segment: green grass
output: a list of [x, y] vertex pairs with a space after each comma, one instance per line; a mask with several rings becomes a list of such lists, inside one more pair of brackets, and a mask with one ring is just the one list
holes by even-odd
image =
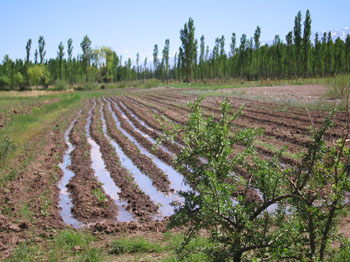
[[214, 80], [194, 81], [191, 83], [180, 83], [176, 82], [162, 85], [165, 86], [179, 88], [191, 88], [199, 90], [209, 90], [228, 89], [242, 87], [251, 87], [264, 86], [287, 85], [293, 85], [316, 84], [325, 84], [329, 78], [306, 78], [308, 79], [299, 78], [301, 79], [271, 80], [247, 81], [235, 79], [219, 80]]
[[[174, 261], [178, 261], [177, 252], [180, 248], [181, 244], [184, 239], [184, 235], [181, 233], [172, 233], [168, 232], [163, 235], [163, 240], [153, 239], [148, 239], [142, 236], [128, 237], [122, 237], [117, 240], [113, 240], [109, 245], [109, 254], [113, 255], [112, 260], [116, 257], [120, 261], [162, 261], [167, 262]], [[203, 252], [203, 248], [208, 245], [208, 239], [199, 236], [191, 241], [186, 248], [186, 261], [194, 262], [199, 261], [208, 261], [207, 255]]]
[[162, 246], [161, 243], [157, 242], [150, 241], [143, 237], [139, 237], [129, 238], [123, 237], [119, 239], [114, 241], [110, 244], [110, 249], [109, 253], [112, 254], [119, 255], [123, 254], [144, 253], [149, 253], [158, 252], [158, 253], [162, 252], [166, 250], [166, 247]]
[[7, 260], [8, 262], [17, 261], [29, 262], [40, 261], [47, 261], [51, 262], [64, 261], [71, 261], [94, 262], [104, 261], [105, 256], [101, 250], [93, 246], [95, 239], [90, 233], [82, 231], [66, 230], [62, 230], [50, 240], [48, 241], [47, 245], [41, 245], [30, 240], [19, 245], [15, 251], [12, 257]]

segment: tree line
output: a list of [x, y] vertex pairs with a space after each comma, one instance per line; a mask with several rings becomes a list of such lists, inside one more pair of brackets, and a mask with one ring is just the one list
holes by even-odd
[[83, 39], [80, 45], [82, 53], [73, 58], [73, 39], [68, 40], [65, 48], [63, 41], [59, 43], [56, 58], [46, 59], [45, 40], [41, 35], [38, 40], [38, 47], [34, 51], [34, 60], [30, 60], [32, 49], [32, 39], [28, 40], [25, 47], [26, 53], [25, 59], [12, 60], [7, 54], [0, 65], [0, 88], [5, 90], [16, 89], [22, 90], [34, 86], [41, 86], [46, 87], [58, 81], [63, 81], [72, 85], [84, 82], [113, 83], [121, 81], [143, 80], [154, 78], [166, 82], [170, 80], [182, 82], [199, 81], [210, 79], [224, 80], [235, 79], [253, 80], [264, 79], [290, 79], [304, 77], [326, 77], [350, 72], [350, 35], [347, 36], [345, 41], [338, 37], [334, 42], [331, 32], [325, 32], [321, 35], [316, 33], [313, 41], [311, 41], [311, 16], [308, 9], [303, 22], [300, 10], [294, 20], [294, 28], [285, 37], [285, 41], [277, 34], [271, 44], [260, 44], [261, 29], [258, 25], [253, 36], [249, 38], [243, 33], [238, 44], [236, 33], [232, 33], [228, 51], [225, 50], [226, 40], [224, 36], [216, 38], [212, 51], [206, 43], [204, 34], [200, 37], [199, 42], [195, 37], [195, 29], [194, 22], [191, 17], [180, 31], [181, 46], [174, 56], [173, 64], [170, 64], [170, 40], [166, 38], [162, 52], [156, 43], [153, 49], [153, 63], [149, 63], [146, 58], [141, 62], [139, 52], [136, 56], [136, 63], [129, 58], [125, 60], [109, 47], [91, 49], [91, 41], [87, 35]]

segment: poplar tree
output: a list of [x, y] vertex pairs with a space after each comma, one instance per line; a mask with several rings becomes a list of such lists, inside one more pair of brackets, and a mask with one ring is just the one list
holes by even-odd
[[309, 54], [311, 47], [310, 37], [311, 35], [311, 19], [309, 10], [307, 10], [306, 15], [304, 22], [303, 44], [303, 60], [304, 69], [303, 67], [304, 72], [304, 76], [305, 78], [308, 77], [309, 59]]
[[164, 78], [166, 82], [168, 82], [169, 74], [169, 54], [170, 44], [170, 40], [168, 39], [165, 40], [165, 45], [162, 54], [163, 54], [164, 68]]
[[63, 69], [63, 63], [64, 51], [64, 47], [61, 41], [58, 47], [58, 51], [57, 54], [59, 70], [58, 69], [59, 73], [59, 78], [62, 79], [63, 77], [62, 73]]
[[32, 39], [30, 39], [27, 41], [26, 48], [26, 64], [29, 64], [30, 60], [30, 53], [32, 41]]
[[300, 10], [295, 18], [294, 31], [294, 35], [295, 53], [295, 57], [297, 73], [297, 76], [300, 77], [301, 65], [301, 46], [302, 42], [301, 31], [301, 22], [302, 18]]
[[199, 59], [200, 75], [200, 79], [203, 80], [204, 78], [204, 74], [205, 74], [204, 70], [205, 48], [205, 38], [203, 34], [200, 39], [200, 52]]
[[197, 40], [195, 40], [195, 31], [194, 22], [192, 18], [189, 18], [188, 23], [185, 24], [183, 29], [181, 29], [180, 34], [181, 45], [180, 50], [181, 55], [180, 58], [184, 69], [185, 77], [185, 82], [189, 83], [192, 79], [193, 74], [193, 70], [196, 62], [197, 56]]
[[45, 55], [46, 55], [46, 51], [44, 50], [45, 48], [45, 44], [46, 44], [43, 36], [40, 36], [38, 42], [39, 55], [40, 59], [40, 64], [43, 64]]
[[92, 54], [91, 45], [91, 41], [87, 35], [85, 35], [81, 43], [80, 44], [81, 47], [83, 52], [82, 57], [82, 62], [85, 74], [85, 79], [87, 83], [88, 81], [88, 71]]
[[73, 75], [72, 58], [73, 50], [72, 39], [68, 39], [67, 44], [68, 63], [68, 67], [69, 81], [72, 86], [74, 81], [73, 79]]
[[158, 58], [158, 45], [156, 44], [154, 45], [153, 54], [153, 69], [155, 77], [157, 78], [158, 76], [157, 72], [158, 72], [159, 61]]
[[258, 25], [257, 27], [254, 34], [254, 47], [255, 51], [254, 60], [254, 74], [256, 75], [256, 79], [260, 78], [259, 77], [259, 73], [260, 69], [259, 64], [259, 53], [260, 43], [261, 29]]

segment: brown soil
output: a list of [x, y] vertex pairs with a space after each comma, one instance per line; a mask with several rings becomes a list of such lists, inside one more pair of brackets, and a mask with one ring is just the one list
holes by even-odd
[[[136, 166], [145, 174], [151, 179], [154, 186], [160, 191], [165, 193], [170, 192], [170, 182], [167, 177], [153, 162], [150, 158], [142, 154], [135, 144], [134, 144], [129, 140], [118, 130], [116, 125], [111, 115], [108, 114], [107, 108], [105, 105], [105, 114], [108, 131], [111, 137], [116, 140], [116, 141], [123, 150], [131, 159]], [[113, 111], [118, 113], [117, 110]], [[120, 115], [118, 119], [121, 119]], [[112, 105], [113, 110], [113, 102]]]
[[[30, 141], [28, 141], [29, 147], [18, 159], [13, 165], [13, 171], [18, 170], [18, 176], [13, 180], [7, 183], [6, 187], [0, 189], [1, 195], [0, 202], [2, 215], [0, 215], [0, 260], [9, 256], [12, 250], [19, 244], [30, 238], [33, 233], [40, 234], [45, 237], [51, 234], [46, 231], [50, 228], [61, 228], [66, 227], [63, 222], [58, 208], [59, 196], [58, 182], [63, 175], [62, 169], [56, 167], [63, 159], [63, 154], [66, 148], [64, 142], [64, 132], [70, 123], [76, 116], [76, 112], [68, 112], [60, 117], [53, 125], [43, 129], [41, 133]], [[26, 159], [34, 159], [28, 164], [26, 164]], [[25, 209], [29, 212], [28, 216], [25, 215]]]
[[93, 192], [95, 191], [104, 192], [102, 187], [95, 177], [94, 172], [91, 166], [92, 162], [90, 153], [91, 147], [87, 140], [85, 129], [89, 114], [86, 108], [82, 113], [75, 126], [74, 126], [70, 135], [70, 142], [75, 146], [74, 150], [70, 153], [72, 163], [70, 168], [71, 168], [75, 175], [70, 181], [67, 186], [71, 194], [73, 204], [72, 213], [79, 220], [85, 222], [90, 222], [99, 220], [103, 218], [116, 219], [117, 215], [117, 207], [112, 199], [106, 194], [106, 201], [99, 200]]
[[128, 202], [126, 209], [131, 212], [135, 218], [144, 221], [150, 221], [157, 212], [157, 206], [150, 200], [149, 196], [144, 194], [138, 187], [133, 178], [126, 169], [121, 167], [119, 158], [113, 147], [105, 137], [101, 131], [102, 127], [101, 117], [100, 113], [101, 103], [99, 102], [97, 107], [93, 110], [93, 115], [90, 132], [93, 138], [100, 147], [101, 153], [107, 169], [109, 172], [113, 180], [120, 189], [119, 197]]

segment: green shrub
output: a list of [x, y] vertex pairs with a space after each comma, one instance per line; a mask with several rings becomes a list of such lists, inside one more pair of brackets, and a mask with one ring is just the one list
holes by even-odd
[[349, 96], [350, 92], [350, 75], [346, 74], [342, 74], [344, 75], [339, 75], [334, 78], [331, 78], [327, 79], [327, 91], [326, 95], [333, 99], [340, 98], [346, 98]]
[[7, 157], [15, 148], [14, 144], [12, 143], [8, 137], [3, 137], [0, 133], [0, 167], [2, 166], [5, 161]]
[[75, 88], [73, 89], [77, 91], [91, 90], [96, 89], [99, 87], [93, 82], [86, 82], [82, 84]]
[[64, 80], [57, 79], [54, 83], [54, 90], [64, 90], [68, 89], [69, 86], [67, 82]]
[[142, 237], [137, 237], [139, 238], [121, 238], [112, 242], [111, 245], [110, 254], [114, 254], [118, 255], [122, 254], [141, 253], [145, 253], [160, 252], [164, 249], [159, 243], [155, 243], [148, 240]]

